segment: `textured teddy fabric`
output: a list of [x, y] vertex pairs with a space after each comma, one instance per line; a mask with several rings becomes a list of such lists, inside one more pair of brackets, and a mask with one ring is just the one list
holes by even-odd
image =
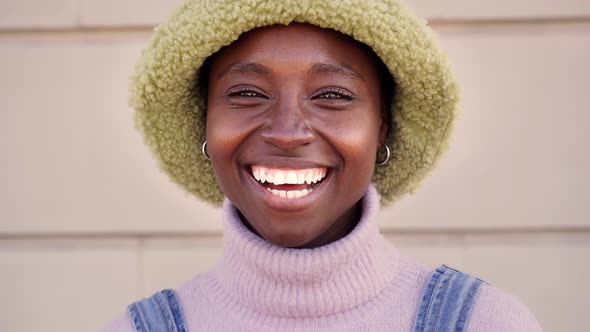
[[[243, 225], [234, 206], [228, 200], [224, 206], [224, 254], [211, 270], [196, 277], [176, 289], [188, 331], [285, 331], [372, 331], [405, 332], [411, 331], [426, 283], [433, 270], [408, 257], [404, 256], [379, 233], [376, 217], [379, 209], [379, 194], [372, 187], [362, 200], [362, 217], [353, 231], [345, 237], [328, 245], [313, 249], [289, 249], [276, 246], [255, 235]], [[467, 332], [536, 332], [542, 331], [531, 312], [515, 298], [492, 286], [484, 285], [480, 290], [466, 327]], [[103, 332], [134, 332], [129, 316], [123, 315], [104, 328]]]
[[179, 184], [195, 195], [213, 204], [221, 204], [223, 196], [216, 183], [211, 165], [199, 151], [205, 139], [206, 103], [198, 85], [198, 73], [206, 58], [237, 39], [241, 34], [257, 27], [294, 22], [302, 22], [336, 30], [370, 46], [389, 69], [397, 84], [396, 101], [391, 106], [392, 122], [387, 144], [391, 147], [392, 157], [387, 167], [376, 167], [373, 179], [385, 205], [417, 187], [420, 181], [431, 169], [445, 147], [458, 106], [459, 97], [458, 88], [445, 56], [438, 46], [433, 34], [424, 21], [417, 18], [395, 0], [339, 0], [323, 1], [301, 0], [252, 0], [246, 1], [212, 0], [196, 0], [185, 3], [172, 16], [168, 22], [158, 27], [150, 44], [137, 67], [131, 83], [131, 104], [136, 110], [137, 125], [160, 162], [161, 167]]

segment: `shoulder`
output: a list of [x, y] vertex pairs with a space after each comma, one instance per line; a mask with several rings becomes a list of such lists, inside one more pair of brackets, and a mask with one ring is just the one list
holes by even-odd
[[[199, 287], [199, 283], [202, 282], [202, 274], [198, 274], [192, 279], [186, 282], [172, 292], [175, 299], [174, 302], [178, 304], [178, 309], [183, 310], [183, 308], [191, 307], [196, 299], [203, 298], [197, 294]], [[136, 330], [128, 312], [126, 312], [107, 324], [100, 332], [135, 332]], [[167, 290], [162, 290], [135, 303], [144, 302], [149, 299], [153, 299], [157, 294], [161, 294]]]
[[112, 321], [99, 332], [134, 332], [136, 331], [128, 315], [126, 314], [120, 316]]
[[542, 330], [537, 320], [528, 308], [516, 298], [502, 290], [489, 285], [483, 285], [474, 306], [469, 320], [467, 326], [467, 331], [503, 331], [508, 332], [525, 331], [536, 332]]

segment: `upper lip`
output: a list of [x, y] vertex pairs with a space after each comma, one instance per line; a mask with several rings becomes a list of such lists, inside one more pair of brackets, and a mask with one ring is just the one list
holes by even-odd
[[301, 159], [279, 158], [270, 158], [268, 159], [251, 161], [244, 164], [247, 169], [253, 165], [265, 167], [269, 168], [288, 169], [292, 169], [297, 170], [301, 169], [318, 168], [322, 168], [332, 169], [333, 167], [324, 163]]

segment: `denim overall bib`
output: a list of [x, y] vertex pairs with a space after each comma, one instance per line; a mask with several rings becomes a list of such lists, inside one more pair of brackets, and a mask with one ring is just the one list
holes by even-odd
[[[481, 285], [486, 282], [446, 266], [442, 265], [434, 271], [427, 284], [417, 313], [412, 332], [460, 332], [464, 330]], [[188, 332], [183, 320], [182, 313], [176, 294], [173, 290], [168, 289], [159, 292], [150, 297], [131, 304], [128, 308], [128, 313], [137, 332]]]

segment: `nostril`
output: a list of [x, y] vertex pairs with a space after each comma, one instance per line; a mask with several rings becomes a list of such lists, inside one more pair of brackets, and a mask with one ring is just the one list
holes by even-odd
[[282, 131], [272, 130], [266, 131], [262, 133], [262, 137], [264, 141], [268, 143], [281, 149], [290, 150], [300, 146], [307, 145], [313, 142], [315, 138], [315, 136], [311, 130], [298, 130], [294, 129], [289, 131]]
[[262, 133], [261, 135], [264, 141], [279, 148], [289, 150], [300, 146], [309, 144], [314, 141], [316, 136], [311, 128], [308, 127], [303, 121], [296, 123], [291, 122], [290, 124], [282, 123], [278, 123], [275, 121], [268, 126]]

